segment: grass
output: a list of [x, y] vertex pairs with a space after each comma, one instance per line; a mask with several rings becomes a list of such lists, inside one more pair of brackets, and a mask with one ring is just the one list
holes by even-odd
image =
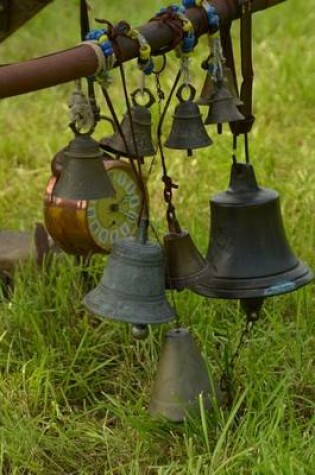
[[[10, 302], [1, 300], [0, 312], [0, 474], [90, 475], [94, 474], [145, 475], [231, 475], [313, 475], [315, 471], [314, 286], [266, 301], [261, 320], [247, 339], [235, 366], [236, 393], [232, 408], [205, 412], [201, 406], [201, 417], [190, 417], [181, 425], [153, 419], [146, 411], [166, 326], [152, 328], [148, 340], [134, 342], [128, 325], [109, 322], [88, 314], [81, 303], [85, 288], [80, 281], [80, 269], [69, 256], [53, 260], [48, 272], [37, 272], [31, 261], [16, 273], [16, 290]], [[295, 253], [315, 270], [314, 214], [315, 196], [314, 76], [315, 64], [313, 51], [315, 14], [308, 2], [297, 0], [254, 15], [255, 113], [257, 117], [250, 142], [252, 159], [260, 184], [279, 190], [287, 234]], [[64, 85], [0, 102], [1, 143], [0, 202], [0, 229], [31, 229], [35, 221], [42, 221], [42, 195], [50, 173], [49, 163], [54, 153], [69, 141], [67, 101], [73, 85]], [[173, 152], [167, 152], [170, 174], [181, 187], [174, 194], [180, 223], [189, 228], [202, 253], [206, 251], [209, 225], [208, 208], [209, 196], [227, 187], [232, 139], [227, 131], [220, 137], [212, 130], [213, 146], [189, 159]], [[244, 318], [237, 301], [208, 300], [185, 291], [175, 296], [182, 325], [191, 329], [213, 375], [218, 380], [237, 344]], [[76, 44], [78, 40], [77, 2], [56, 1], [0, 46], [0, 62], [18, 61]], [[156, 0], [125, 2], [122, 13], [119, 3], [97, 0], [95, 15], [116, 22], [123, 16], [136, 26], [152, 16], [161, 6]], [[153, 223], [161, 237], [164, 233], [161, 170], [157, 160], [153, 166], [150, 184]], [[193, 68], [193, 79], [199, 88], [202, 82], [199, 65], [206, 42], [201, 42]], [[176, 65], [174, 56], [169, 55], [168, 70], [163, 79], [165, 89], [169, 88]], [[122, 113], [118, 76], [114, 72], [114, 84], [110, 90]], [[137, 74], [134, 65], [128, 65], [128, 78], [132, 86], [136, 84]], [[96, 257], [94, 274], [97, 280], [104, 258]], [[96, 135], [103, 136], [105, 128], [101, 126]], [[237, 43], [236, 24], [233, 33]]]

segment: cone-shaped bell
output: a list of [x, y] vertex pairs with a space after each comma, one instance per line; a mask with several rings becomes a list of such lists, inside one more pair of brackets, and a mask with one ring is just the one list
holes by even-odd
[[156, 378], [149, 406], [149, 413], [163, 416], [173, 421], [179, 422], [183, 420], [187, 414], [198, 410], [199, 406], [199, 395], [202, 394], [204, 406], [209, 409], [211, 405], [212, 391], [207, 369], [204, 361], [198, 348], [188, 330], [183, 328], [180, 328], [171, 330], [167, 333], [158, 366]]
[[232, 96], [235, 106], [239, 106], [243, 105], [243, 101], [240, 99], [236, 89], [231, 68], [227, 67], [228, 66], [223, 66], [223, 70], [224, 80], [226, 82], [226, 86], [228, 90]]
[[211, 75], [207, 72], [204, 82], [200, 95], [199, 99], [195, 102], [200, 106], [209, 106], [210, 100], [211, 102], [212, 97], [216, 90], [215, 84], [213, 80]]
[[134, 324], [156, 324], [170, 321], [175, 315], [165, 296], [165, 266], [163, 252], [158, 244], [142, 239], [141, 235], [136, 238], [129, 238], [114, 242], [112, 252], [109, 258], [107, 267], [103, 274], [100, 284], [85, 296], [84, 303], [91, 312], [116, 321], [122, 321]]
[[63, 162], [62, 167], [60, 167], [60, 176], [54, 189], [54, 196], [67, 199], [78, 200], [94, 200], [115, 195], [115, 190], [105, 169], [102, 159], [103, 153], [100, 149], [97, 142], [87, 135], [77, 136], [70, 142], [69, 146], [62, 150], [60, 156]]
[[[151, 112], [147, 107], [138, 105], [131, 108], [131, 113], [135, 140], [139, 157], [153, 156], [156, 152], [153, 142], [151, 129], [152, 125]], [[121, 128], [126, 139], [128, 150], [126, 150], [123, 139], [117, 130], [111, 137], [103, 138], [100, 142], [100, 146], [104, 149], [117, 155], [132, 158], [136, 158], [137, 154], [136, 153], [130, 120], [128, 112], [127, 114], [126, 112], [121, 123]]]
[[213, 197], [210, 202], [211, 218], [210, 240], [207, 255], [209, 266], [196, 280], [190, 289], [197, 293], [208, 297], [227, 298], [248, 298], [267, 297], [293, 291], [310, 282], [313, 276], [307, 266], [297, 259], [292, 252], [287, 241], [282, 220], [278, 193], [274, 190], [258, 187], [253, 169], [250, 164], [237, 163], [233, 164], [229, 189]]
[[166, 260], [166, 288], [180, 290], [188, 287], [205, 268], [207, 266], [207, 262], [200, 254], [189, 234], [186, 230], [179, 233], [172, 232], [164, 235], [164, 245]]
[[225, 86], [220, 85], [215, 93], [212, 97], [210, 104], [209, 111], [208, 115], [205, 121], [205, 125], [214, 124], [218, 124], [226, 122], [232, 122], [242, 120], [244, 120], [244, 116], [239, 112], [231, 94]]

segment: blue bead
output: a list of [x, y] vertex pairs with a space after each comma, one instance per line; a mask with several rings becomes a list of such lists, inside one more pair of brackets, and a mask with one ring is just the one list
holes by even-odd
[[187, 8], [195, 6], [195, 0], [182, 0], [182, 2], [183, 6]]

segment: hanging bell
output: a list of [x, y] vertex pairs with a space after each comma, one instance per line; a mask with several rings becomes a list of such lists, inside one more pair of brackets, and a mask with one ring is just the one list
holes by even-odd
[[[165, 142], [165, 146], [172, 149], [188, 150], [188, 155], [191, 155], [192, 149], [207, 147], [213, 143], [208, 134], [203, 124], [201, 115], [197, 104], [193, 102], [196, 90], [191, 84], [183, 84], [178, 90], [176, 95], [180, 102], [176, 107], [173, 118], [173, 122], [169, 136]], [[184, 100], [182, 94], [185, 87], [189, 88], [190, 96], [188, 100]]]
[[199, 99], [195, 102], [200, 106], [209, 106], [209, 104], [216, 90], [215, 83], [213, 80], [212, 75], [207, 72], [200, 95]]
[[158, 366], [156, 378], [148, 410], [151, 414], [163, 416], [175, 422], [180, 422], [184, 420], [185, 416], [194, 412], [198, 412], [199, 406], [199, 398], [203, 397], [203, 404], [206, 409], [210, 409], [213, 394], [206, 366], [201, 354], [194, 340], [186, 328], [178, 328], [169, 331], [166, 336]]
[[144, 88], [143, 90], [149, 97], [148, 102], [144, 105], [139, 105], [136, 98], [140, 92], [139, 88], [131, 94], [133, 102], [133, 105], [130, 111], [132, 120], [133, 128], [132, 128], [129, 114], [126, 111], [120, 126], [123, 134], [126, 140], [127, 148], [121, 135], [117, 129], [111, 137], [104, 138], [100, 141], [100, 145], [103, 149], [120, 156], [131, 158], [140, 158], [155, 155], [156, 151], [152, 138], [152, 121], [150, 109], [151, 106], [155, 101], [154, 97], [149, 89]]
[[165, 297], [165, 269], [163, 252], [160, 246], [155, 243], [146, 240], [146, 228], [141, 221], [137, 238], [129, 238], [122, 240], [116, 240], [113, 245], [112, 252], [108, 260], [108, 264], [103, 274], [100, 284], [85, 296], [84, 303], [91, 312], [116, 321], [121, 321], [137, 325], [155, 324], [169, 322], [175, 315]]
[[97, 142], [87, 135], [77, 135], [66, 148], [60, 151], [58, 156], [59, 162], [55, 172], [61, 174], [54, 189], [54, 196], [58, 198], [62, 198], [74, 200], [94, 200], [102, 198], [114, 196], [115, 190], [106, 171], [102, 161], [103, 153], [100, 149]]
[[257, 184], [253, 168], [251, 164], [233, 163], [229, 189], [213, 197], [210, 202], [211, 220], [210, 240], [207, 255], [209, 266], [196, 280], [190, 289], [201, 295], [218, 298], [264, 298], [293, 291], [310, 282], [313, 277], [312, 273], [305, 264], [298, 260], [292, 252], [286, 238], [282, 220], [278, 193], [271, 189], [261, 188]]
[[228, 90], [230, 93], [233, 99], [234, 104], [238, 107], [243, 105], [243, 101], [240, 99], [237, 91], [235, 82], [233, 76], [232, 69], [227, 66], [223, 65], [223, 71], [224, 81]]
[[212, 97], [210, 104], [209, 111], [208, 115], [205, 121], [205, 125], [214, 124], [220, 124], [226, 122], [232, 122], [242, 120], [244, 120], [244, 116], [238, 110], [233, 98], [231, 94], [225, 86], [221, 83]]
[[164, 236], [164, 245], [166, 261], [166, 288], [180, 291], [192, 284], [197, 277], [207, 266], [207, 262], [200, 254], [189, 234], [187, 231], [182, 231], [178, 232], [170, 232]]

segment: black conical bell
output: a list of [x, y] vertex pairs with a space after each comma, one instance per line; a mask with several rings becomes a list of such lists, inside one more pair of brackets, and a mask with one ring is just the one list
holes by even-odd
[[216, 93], [212, 97], [209, 107], [209, 112], [207, 117], [205, 121], [205, 125], [214, 124], [219, 124], [227, 122], [232, 122], [242, 120], [244, 120], [244, 116], [240, 113], [231, 94], [225, 86], [222, 84], [218, 86]]
[[211, 216], [211, 224], [209, 245], [207, 254], [208, 268], [200, 274], [190, 289], [203, 296], [218, 298], [263, 298], [293, 291], [310, 282], [314, 276], [305, 264], [298, 260], [292, 252], [286, 238], [282, 220], [278, 193], [273, 190], [259, 187], [256, 181], [253, 168], [250, 164], [235, 163], [232, 167], [230, 186], [228, 190], [213, 197], [210, 202]]
[[102, 161], [103, 153], [100, 149], [98, 143], [88, 135], [79, 135], [74, 138], [67, 147], [61, 151], [61, 156], [63, 163], [59, 170], [60, 176], [54, 189], [54, 196], [58, 198], [77, 200], [94, 200], [114, 196], [115, 190], [107, 173]]
[[189, 100], [184, 100], [182, 97], [183, 88], [187, 86], [185, 84], [178, 89], [177, 96], [180, 102], [175, 109], [171, 130], [167, 139], [165, 142], [165, 146], [172, 149], [188, 150], [189, 151], [195, 149], [209, 146], [213, 143], [210, 137], [209, 137], [202, 121], [202, 117], [197, 104], [192, 101], [195, 95], [195, 89], [190, 85], [188, 85], [190, 89], [190, 96]]

